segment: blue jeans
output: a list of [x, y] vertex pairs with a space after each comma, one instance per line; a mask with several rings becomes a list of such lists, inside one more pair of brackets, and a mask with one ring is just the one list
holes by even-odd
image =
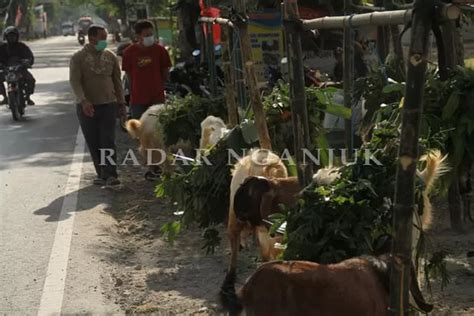
[[131, 105], [130, 106], [131, 118], [139, 120], [144, 112], [152, 105], [141, 105], [133, 104]]

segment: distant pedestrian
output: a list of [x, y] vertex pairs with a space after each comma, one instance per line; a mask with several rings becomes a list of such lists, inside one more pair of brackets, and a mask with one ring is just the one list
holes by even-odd
[[[78, 102], [77, 107], [77, 113], [83, 133], [93, 161], [97, 175], [94, 184], [111, 186], [120, 184], [115, 163], [116, 159], [115, 148], [115, 129], [117, 113], [123, 114], [124, 102], [120, 65], [116, 56], [111, 51], [106, 49], [107, 43], [107, 33], [104, 27], [96, 25], [91, 25], [88, 30], [89, 43], [82, 49], [73, 55], [70, 62], [70, 83]], [[107, 157], [113, 158], [111, 162]]]
[[130, 81], [131, 89], [131, 99], [130, 101], [131, 117], [135, 119], [140, 119], [141, 115], [152, 105], [165, 102], [164, 84], [167, 79], [168, 73], [171, 63], [167, 50], [156, 41], [154, 34], [154, 26], [150, 21], [145, 20], [135, 23], [135, 31], [138, 42], [126, 48], [123, 55], [122, 68], [127, 74]]

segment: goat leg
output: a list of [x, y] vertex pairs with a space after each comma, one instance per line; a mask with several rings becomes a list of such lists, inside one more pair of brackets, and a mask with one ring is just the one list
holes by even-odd
[[239, 250], [240, 244], [240, 237], [243, 226], [235, 217], [233, 210], [229, 218], [228, 231], [229, 243], [230, 241], [231, 254], [230, 263], [228, 273], [235, 273], [236, 271], [237, 258]]
[[257, 240], [258, 244], [261, 254], [262, 259], [265, 261], [269, 261], [275, 259], [274, 255], [275, 251], [274, 244], [274, 239], [270, 237], [268, 230], [265, 226], [261, 225], [256, 227], [255, 228], [255, 233], [257, 237]]

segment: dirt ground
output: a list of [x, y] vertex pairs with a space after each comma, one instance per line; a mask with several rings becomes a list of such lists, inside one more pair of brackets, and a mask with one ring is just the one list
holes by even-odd
[[[443, 251], [448, 254], [446, 259], [450, 280], [449, 284], [443, 290], [439, 281], [434, 281], [432, 285], [432, 296], [431, 300], [435, 305], [434, 315], [474, 315], [474, 255], [468, 258], [467, 254], [474, 251], [474, 228], [472, 224], [466, 224], [466, 232], [463, 234], [455, 233], [449, 229], [449, 218], [447, 205], [445, 201], [440, 199], [435, 199], [435, 208], [434, 227], [428, 234], [428, 247], [437, 251]], [[428, 299], [430, 292], [426, 291]]]
[[[111, 268], [110, 274], [105, 276], [103, 281], [111, 288], [110, 297], [128, 313], [138, 313], [162, 315], [216, 315], [221, 313], [218, 302], [218, 293], [226, 271], [228, 256], [227, 243], [224, 239], [213, 255], [208, 255], [200, 248], [204, 245], [201, 230], [196, 227], [189, 227], [182, 232], [172, 246], [163, 239], [160, 230], [162, 225], [176, 219], [172, 209], [167, 208], [165, 203], [154, 196], [155, 183], [146, 181], [143, 176], [146, 169], [132, 166], [123, 166], [120, 170], [122, 188], [114, 193], [111, 215], [116, 219], [117, 223], [114, 229], [115, 255], [110, 258]], [[258, 257], [255, 251], [242, 251], [239, 262], [240, 273], [242, 281], [258, 265]], [[122, 157], [128, 148], [135, 148], [137, 144], [120, 130], [117, 134], [117, 145]], [[221, 236], [225, 236], [225, 228], [223, 224], [219, 228]]]
[[[193, 227], [186, 229], [180, 234], [173, 246], [162, 238], [160, 231], [162, 225], [177, 218], [173, 214], [173, 210], [167, 208], [165, 203], [154, 197], [153, 193], [155, 184], [144, 180], [144, 169], [140, 167], [125, 166], [120, 169], [123, 187], [115, 193], [112, 215], [117, 222], [114, 232], [114, 254], [110, 259], [111, 266], [109, 274], [103, 277], [103, 282], [111, 288], [110, 297], [128, 313], [164, 315], [217, 315], [222, 313], [218, 303], [218, 291], [225, 275], [229, 254], [224, 226], [219, 227], [223, 239], [215, 254], [208, 255], [201, 249], [203, 242], [200, 229]], [[467, 259], [466, 253], [474, 250], [474, 230], [471, 225], [466, 234], [460, 235], [449, 232], [445, 215], [447, 207], [440, 202], [438, 207], [436, 225], [430, 235], [433, 247], [448, 252], [448, 266], [451, 276], [451, 283], [442, 291], [439, 282], [432, 282], [432, 295], [425, 291], [427, 299], [435, 304], [435, 310], [431, 315], [474, 315], [474, 258]], [[258, 256], [255, 250], [243, 250], [239, 259], [239, 286], [258, 264]], [[132, 141], [125, 133], [120, 131], [117, 135], [119, 151], [123, 154], [127, 148], [136, 148], [136, 142]]]

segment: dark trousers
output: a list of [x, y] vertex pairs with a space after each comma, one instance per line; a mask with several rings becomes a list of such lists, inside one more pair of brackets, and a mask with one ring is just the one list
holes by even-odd
[[[115, 127], [117, 115], [117, 103], [110, 103], [112, 104], [94, 105], [94, 113], [93, 117], [87, 117], [83, 112], [81, 105], [77, 105], [77, 113], [82, 131], [89, 149], [94, 165], [98, 177], [104, 179], [111, 177], [117, 177], [115, 137]], [[109, 159], [104, 158], [109, 155], [114, 163], [110, 163]], [[111, 150], [114, 154], [108, 154]], [[101, 154], [103, 157], [101, 165]]]
[[27, 70], [25, 70], [23, 74], [23, 79], [25, 83], [25, 91], [28, 96], [32, 95], [34, 93], [36, 81], [32, 74]]
[[132, 104], [130, 107], [131, 118], [134, 119], [140, 120], [140, 119], [142, 115], [151, 105], [143, 105]]

